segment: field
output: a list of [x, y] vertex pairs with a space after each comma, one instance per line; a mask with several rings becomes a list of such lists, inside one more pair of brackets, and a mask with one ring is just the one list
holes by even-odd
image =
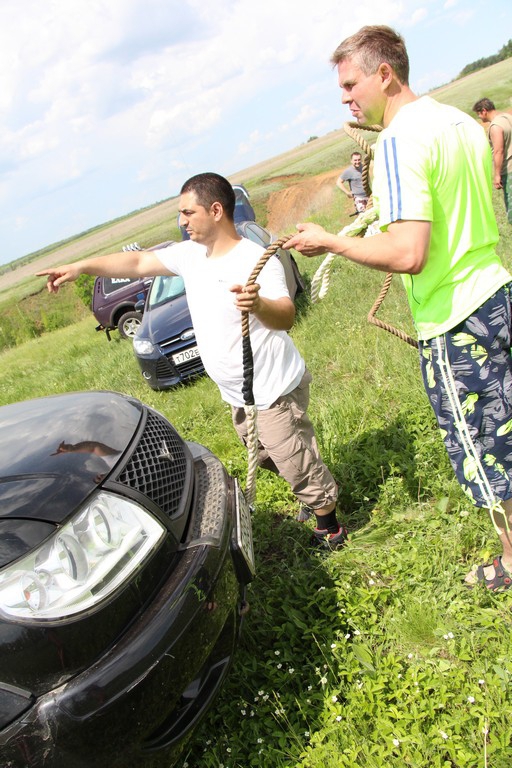
[[[512, 761], [512, 663], [510, 652], [512, 594], [495, 595], [465, 588], [461, 580], [471, 565], [495, 555], [497, 540], [487, 515], [470, 507], [454, 479], [421, 383], [416, 352], [402, 341], [368, 324], [365, 317], [379, 290], [384, 276], [337, 260], [326, 299], [314, 305], [304, 296], [292, 334], [313, 375], [311, 410], [322, 454], [341, 486], [340, 510], [350, 530], [350, 542], [342, 551], [321, 556], [309, 550], [309, 527], [295, 522], [297, 505], [282, 480], [259, 471], [254, 528], [258, 574], [249, 591], [250, 606], [235, 664], [217, 703], [189, 744], [179, 768], [355, 768], [509, 768]], [[246, 456], [231, 427], [229, 411], [208, 378], [169, 393], [154, 393], [143, 383], [129, 344], [116, 338], [110, 343], [94, 330], [95, 321], [77, 299], [72, 285], [56, 297], [47, 297], [33, 273], [42, 265], [110, 250], [134, 239], [147, 246], [172, 236], [177, 202], [168, 201], [81, 237], [0, 278], [2, 327], [9, 312], [18, 325], [25, 323], [27, 335], [1, 352], [0, 403], [76, 389], [114, 389], [140, 398], [166, 415], [186, 438], [202, 442], [219, 455], [231, 472], [245, 481]], [[355, 146], [340, 130], [231, 177], [248, 187], [259, 218], [281, 235], [304, 217], [337, 231], [350, 221], [351, 210], [332, 184]], [[511, 108], [512, 62], [504, 62], [442, 89], [434, 96], [467, 109], [483, 94], [495, 99], [500, 108]], [[399, 279], [394, 279], [379, 316], [410, 333], [410, 318]], [[494, 202], [502, 237], [498, 248], [507, 266], [512, 269], [512, 231], [505, 219], [502, 197], [496, 192]], [[302, 272], [309, 282], [321, 261], [297, 257]]]

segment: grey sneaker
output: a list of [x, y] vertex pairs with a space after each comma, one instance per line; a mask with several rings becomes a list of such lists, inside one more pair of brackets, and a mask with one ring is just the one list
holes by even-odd
[[296, 516], [296, 520], [299, 522], [306, 522], [312, 515], [314, 511], [313, 508], [303, 504], [300, 509]]
[[327, 529], [322, 529], [314, 528], [311, 542], [313, 546], [318, 546], [332, 550], [340, 549], [345, 543], [348, 537], [348, 533], [345, 526], [340, 525], [337, 532], [332, 533], [327, 531]]

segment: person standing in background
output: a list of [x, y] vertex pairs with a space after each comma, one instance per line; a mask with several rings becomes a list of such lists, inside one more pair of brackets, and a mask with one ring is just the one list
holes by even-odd
[[353, 152], [351, 156], [351, 165], [346, 168], [340, 175], [336, 181], [336, 185], [349, 199], [353, 199], [357, 214], [365, 211], [369, 198], [363, 184], [362, 175], [362, 158], [360, 152]]
[[508, 222], [512, 225], [512, 116], [507, 113], [499, 113], [492, 101], [487, 98], [482, 98], [474, 104], [473, 109], [483, 124], [488, 124], [488, 137], [493, 151], [493, 184], [496, 189], [503, 189], [504, 199]]

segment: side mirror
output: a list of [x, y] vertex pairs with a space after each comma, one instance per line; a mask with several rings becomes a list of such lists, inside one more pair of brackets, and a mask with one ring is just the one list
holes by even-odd
[[135, 311], [142, 313], [143, 313], [145, 306], [145, 299], [141, 299], [135, 303], [134, 307]]

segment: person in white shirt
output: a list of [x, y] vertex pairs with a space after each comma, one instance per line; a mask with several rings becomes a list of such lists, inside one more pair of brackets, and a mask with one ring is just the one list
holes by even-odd
[[182, 275], [200, 354], [207, 373], [216, 383], [224, 400], [231, 406], [233, 422], [240, 438], [245, 441], [247, 433], [242, 385], [243, 371], [241, 312], [249, 312], [249, 326], [254, 366], [254, 399], [258, 410], [259, 464], [281, 475], [289, 484], [302, 506], [298, 519], [307, 519], [308, 513], [314, 512], [317, 519], [312, 541], [333, 549], [344, 544], [347, 534], [336, 518], [337, 483], [320, 456], [313, 427], [307, 413], [311, 377], [300, 354], [288, 333], [295, 319], [295, 307], [287, 290], [283, 267], [277, 258], [270, 258], [261, 271], [256, 284], [246, 285], [249, 276], [264, 251], [262, 247], [238, 235], [233, 220], [235, 194], [229, 181], [215, 173], [203, 173], [190, 178], [181, 188], [179, 217], [189, 239], [160, 250], [124, 251], [47, 269], [37, 274], [48, 276], [48, 290], [55, 293], [63, 283], [74, 280], [81, 274], [112, 277], [137, 277], [155, 275]]

